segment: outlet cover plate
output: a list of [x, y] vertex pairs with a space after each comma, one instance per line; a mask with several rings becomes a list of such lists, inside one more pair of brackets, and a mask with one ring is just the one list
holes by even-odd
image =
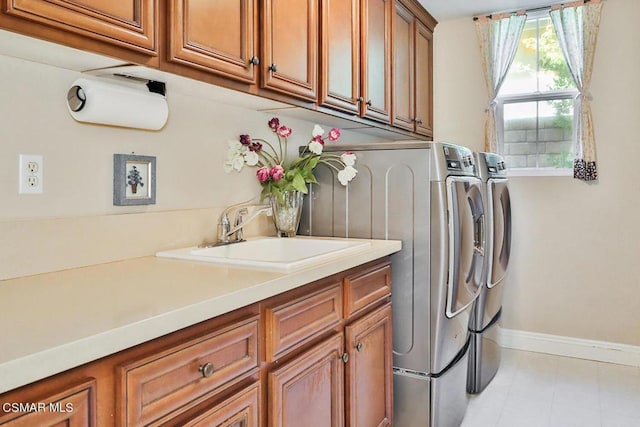
[[31, 155], [19, 154], [19, 194], [43, 194], [43, 155]]

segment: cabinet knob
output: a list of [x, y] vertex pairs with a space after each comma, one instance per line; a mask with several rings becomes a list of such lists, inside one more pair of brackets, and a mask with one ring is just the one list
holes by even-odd
[[249, 63], [252, 65], [259, 65], [260, 61], [258, 57], [254, 56], [250, 59]]
[[268, 69], [273, 72], [277, 72], [277, 65], [275, 64], [271, 64]]
[[420, 119], [416, 118], [415, 121], [418, 125], [422, 125], [423, 123], [424, 122]]
[[370, 107], [372, 105], [372, 101], [370, 100], [369, 99], [366, 103], [366, 105]]
[[363, 348], [363, 344], [360, 342], [358, 342], [355, 347], [355, 348], [359, 353]]
[[346, 352], [342, 354], [341, 359], [344, 362], [342, 363], [347, 363], [349, 359], [349, 357], [348, 352], [347, 354]]
[[214, 373], [215, 370], [213, 364], [209, 362], [207, 362], [199, 367], [199, 370], [205, 378], [211, 377]]
[[357, 102], [360, 103], [364, 102], [364, 98], [361, 96], [357, 98]]

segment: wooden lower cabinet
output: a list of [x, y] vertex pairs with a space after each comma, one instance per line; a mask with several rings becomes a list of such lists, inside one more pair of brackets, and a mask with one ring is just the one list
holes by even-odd
[[216, 317], [115, 354], [0, 395], [0, 427], [65, 426], [75, 427], [148, 426], [276, 427], [283, 426], [326, 427], [364, 427], [392, 425], [391, 265], [388, 257], [325, 278], [229, 313]]
[[392, 415], [393, 402], [392, 354], [392, 319], [391, 304], [387, 304], [346, 327], [346, 346], [349, 357], [346, 366], [346, 388], [347, 394], [346, 403], [347, 425], [352, 427], [387, 426], [393, 426]]
[[214, 404], [210, 409], [196, 415], [184, 417], [180, 417], [162, 427], [254, 427], [258, 427], [262, 425], [260, 422], [260, 411], [261, 389], [260, 382], [258, 381], [236, 393], [219, 403]]
[[305, 427], [321, 427], [326, 426], [336, 427], [344, 425], [344, 389], [343, 334], [335, 334], [330, 338], [305, 352], [280, 368], [270, 373], [268, 377], [268, 426], [273, 427], [280, 427], [300, 425], [304, 423]]
[[55, 427], [59, 426], [78, 427], [96, 427], [96, 379], [90, 378], [77, 384], [69, 386], [52, 395], [31, 399], [16, 398], [11, 400], [0, 398], [2, 405], [2, 413], [0, 413], [0, 427]]

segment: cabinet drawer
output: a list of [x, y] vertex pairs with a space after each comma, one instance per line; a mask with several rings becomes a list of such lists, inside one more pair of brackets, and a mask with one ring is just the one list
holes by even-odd
[[[28, 403], [24, 412], [19, 412], [21, 408], [11, 407], [11, 411], [16, 412], [9, 412], [3, 407], [0, 413], [0, 426], [7, 427], [30, 427], [35, 426], [50, 427], [62, 425], [72, 427], [89, 427], [96, 426], [96, 415], [95, 394], [96, 384], [95, 379], [92, 378], [65, 389], [56, 394], [22, 403]], [[12, 401], [2, 403], [19, 405], [19, 402]]]
[[267, 309], [265, 315], [267, 338], [266, 342], [267, 360], [271, 361], [313, 339], [342, 320], [342, 291], [340, 283], [336, 283], [319, 291]]
[[133, 362], [119, 368], [119, 379], [122, 394], [118, 403], [120, 421], [123, 426], [141, 426], [156, 421], [179, 409], [187, 409], [199, 403], [224, 387], [233, 383], [247, 373], [258, 366], [258, 315], [193, 340], [157, 355]]
[[349, 276], [344, 279], [345, 293], [345, 308], [346, 316], [349, 317], [367, 308], [391, 295], [391, 267], [390, 262], [382, 265], [377, 265], [353, 276]]

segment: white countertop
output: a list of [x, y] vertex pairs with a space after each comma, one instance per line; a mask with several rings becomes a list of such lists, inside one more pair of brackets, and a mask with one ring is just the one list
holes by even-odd
[[0, 281], [0, 324], [4, 326], [0, 336], [0, 393], [4, 392], [97, 359], [144, 342], [331, 275], [401, 250], [401, 241], [368, 240], [372, 244], [361, 251], [289, 273], [280, 273], [227, 267], [200, 262], [157, 258], [152, 256], [8, 280]]

